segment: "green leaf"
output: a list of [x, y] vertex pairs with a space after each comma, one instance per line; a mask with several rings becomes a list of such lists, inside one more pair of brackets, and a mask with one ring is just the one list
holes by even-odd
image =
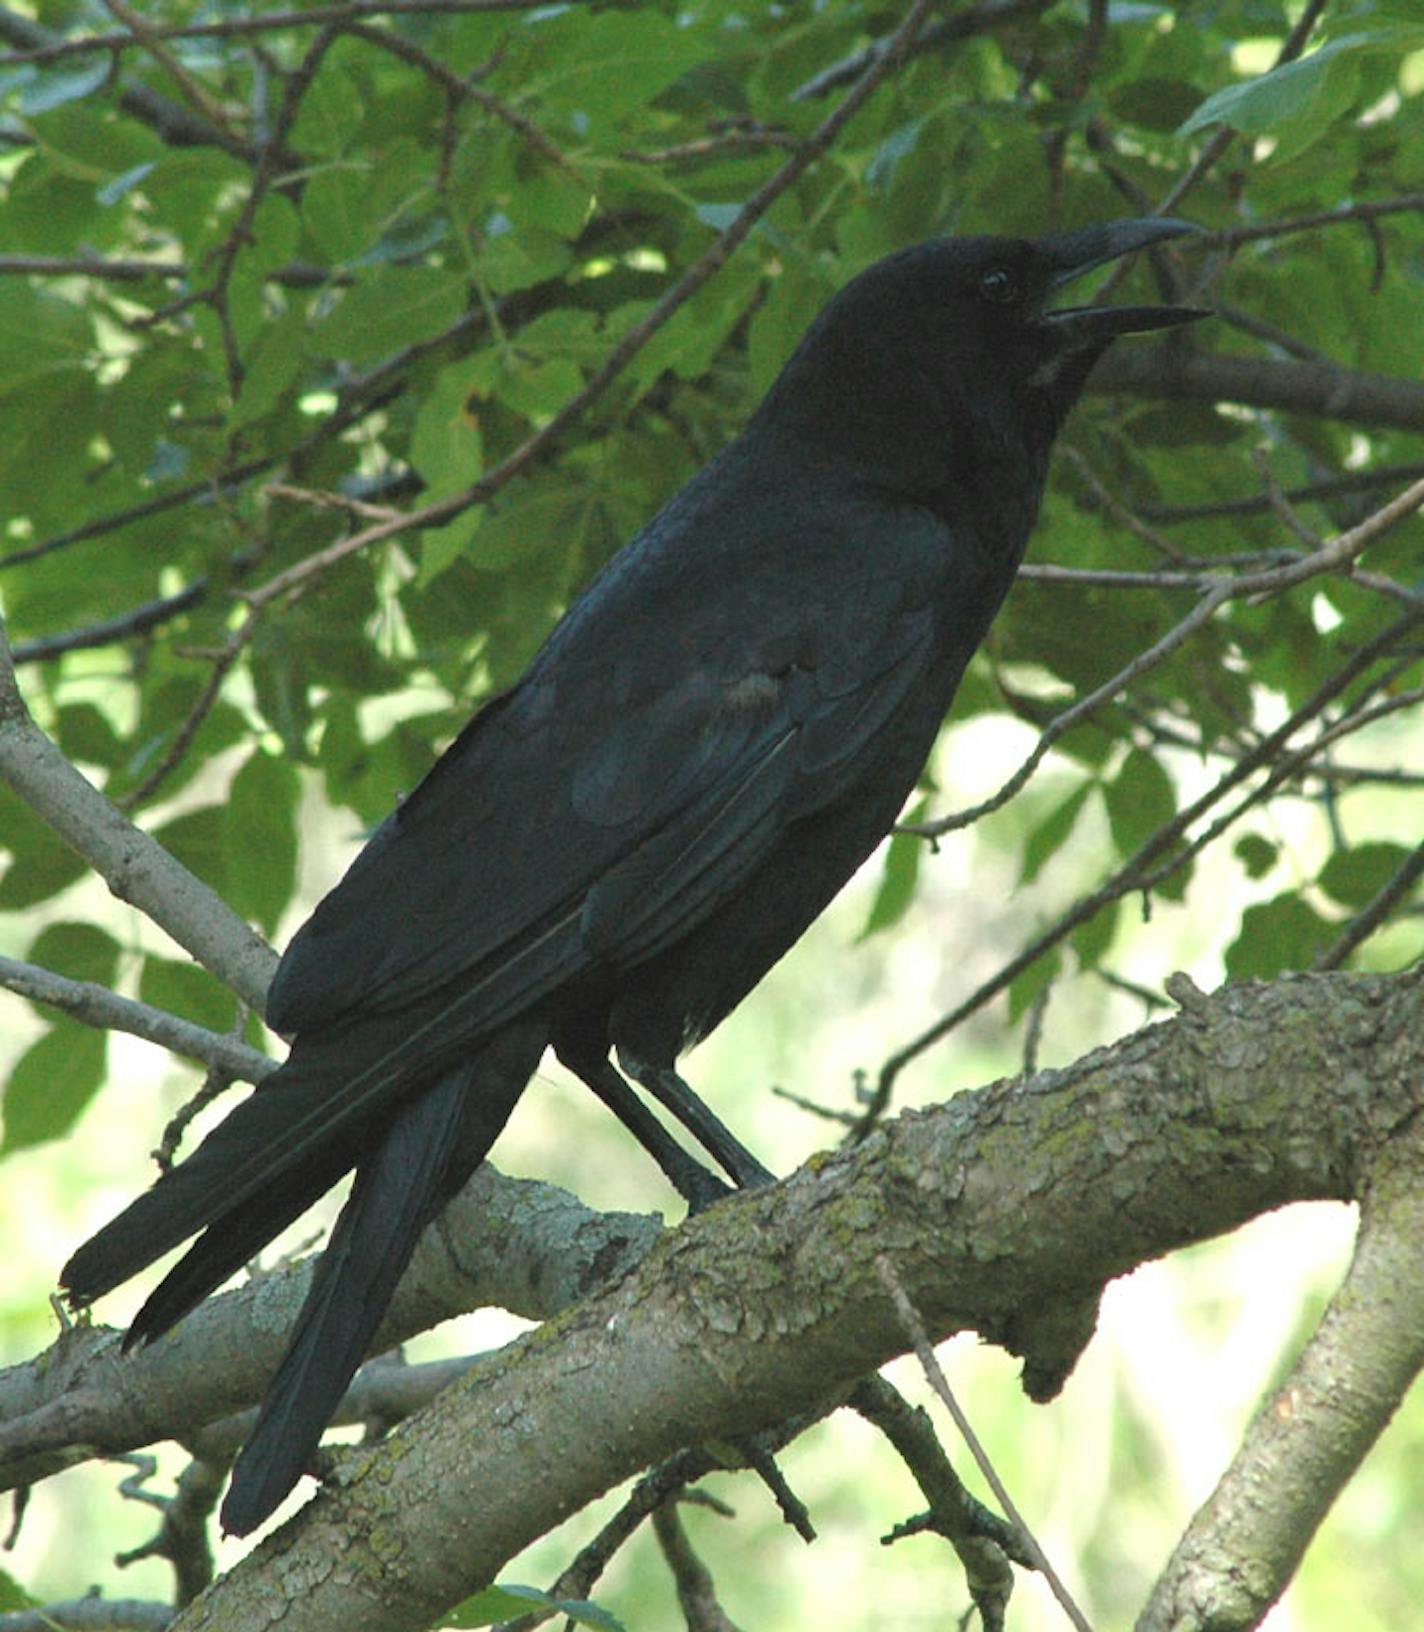
[[361, 125], [365, 110], [365, 98], [361, 85], [346, 71], [328, 64], [304, 88], [297, 116], [289, 138], [290, 148], [310, 159], [315, 156], [330, 157], [340, 154]]
[[[914, 897], [922, 855], [929, 847], [929, 840], [911, 834], [897, 833], [891, 839], [886, 849], [881, 883], [858, 939], [862, 941], [900, 921]], [[920, 799], [904, 819], [908, 825], [921, 821], [928, 807], [928, 800]]]
[[370, 177], [364, 170], [342, 166], [323, 170], [311, 177], [304, 187], [301, 205], [302, 219], [309, 237], [329, 262], [340, 263], [356, 258], [367, 246], [371, 227], [369, 209]]
[[153, 836], [182, 864], [211, 887], [222, 893], [226, 890], [225, 806], [214, 804], [185, 813], [155, 829]]
[[106, 1033], [68, 1019], [61, 1019], [23, 1053], [12, 1072], [4, 1094], [4, 1136], [0, 1151], [7, 1152], [28, 1148], [66, 1135], [103, 1082], [106, 1053]]
[[536, 86], [547, 106], [572, 111], [594, 125], [611, 124], [647, 102], [702, 58], [706, 45], [698, 30], [683, 27], [654, 11], [641, 8], [634, 12], [618, 10], [595, 14], [575, 9], [543, 25], [551, 65]]
[[1424, 45], [1424, 30], [1417, 27], [1394, 27], [1347, 35], [1332, 41], [1299, 60], [1282, 65], [1246, 83], [1228, 86], [1207, 97], [1178, 130], [1182, 137], [1216, 122], [1250, 134], [1291, 131], [1293, 153], [1326, 134], [1348, 109], [1358, 93], [1360, 57], [1381, 52], [1393, 56]]
[[81, 62], [78, 66], [53, 68], [43, 72], [23, 90], [19, 99], [19, 112], [31, 116], [41, 114], [65, 103], [84, 99], [105, 84], [113, 66], [105, 56], [100, 55], [87, 62]]
[[436, 267], [378, 267], [365, 272], [360, 282], [348, 291], [332, 313], [312, 329], [312, 344], [318, 355], [344, 358], [358, 363], [375, 361], [403, 347], [438, 334], [450, 327], [467, 308], [467, 292], [463, 280]]
[[45, 927], [34, 940], [28, 952], [30, 962], [72, 979], [111, 986], [118, 971], [119, 944], [107, 931], [83, 922], [56, 922]]
[[1104, 785], [1105, 800], [1111, 833], [1120, 855], [1130, 856], [1160, 827], [1176, 814], [1176, 796], [1171, 780], [1159, 761], [1145, 749], [1134, 748], [1130, 751], [1116, 777]]
[[216, 1032], [228, 1032], [236, 1017], [236, 1003], [232, 993], [211, 974], [196, 963], [165, 958], [150, 953], [145, 958], [140, 976], [139, 997], [142, 1002]]
[[474, 1595], [445, 1616], [442, 1625], [452, 1628], [479, 1628], [527, 1614], [535, 1607], [564, 1616], [578, 1624], [595, 1628], [599, 1632], [624, 1632], [623, 1624], [607, 1610], [588, 1600], [554, 1597], [538, 1588], [512, 1584], [493, 1585]]
[[421, 405], [412, 430], [409, 459], [424, 480], [426, 503], [461, 491], [477, 480], [484, 466], [479, 403], [488, 369], [485, 357], [477, 355], [443, 367]]
[[227, 422], [230, 429], [236, 430], [259, 420], [271, 412], [291, 389], [301, 373], [305, 360], [306, 322], [301, 312], [291, 312], [265, 323], [259, 331], [257, 340], [244, 360], [245, 371], [242, 383]]
[[1319, 884], [1333, 899], [1352, 909], [1362, 909], [1393, 877], [1412, 853], [1406, 847], [1387, 841], [1369, 841], [1333, 853], [1319, 875]]
[[109, 717], [92, 702], [65, 705], [57, 711], [55, 735], [56, 740], [66, 756], [78, 763], [86, 763], [112, 768], [120, 762], [125, 752], [125, 746]]
[[1224, 956], [1229, 979], [1272, 978], [1285, 971], [1308, 968], [1315, 955], [1333, 940], [1336, 930], [1299, 896], [1289, 892], [1262, 904], [1251, 906], [1242, 915], [1240, 932]]
[[1029, 883], [1069, 837], [1084, 805], [1095, 784], [1089, 781], [1080, 784], [1041, 821], [1033, 828], [1025, 842], [1019, 884]]
[[0, 786], [0, 847], [9, 852], [11, 861], [0, 880], [0, 911], [23, 910], [51, 898], [86, 873], [86, 863], [24, 802], [6, 788]]
[[559, 277], [572, 265], [572, 250], [566, 241], [555, 234], [536, 227], [527, 227], [491, 235], [484, 240], [479, 257], [479, 274], [496, 293], [508, 293]]
[[37, 1607], [42, 1601], [33, 1597], [6, 1571], [0, 1569], [0, 1613], [7, 1613]]
[[1071, 933], [1069, 941], [1081, 967], [1085, 969], [1096, 968], [1112, 946], [1116, 933], [1123, 903], [1120, 899], [1107, 904]]
[[1009, 1019], [1011, 1024], [1016, 1023], [1032, 1006], [1044, 990], [1061, 971], [1061, 952], [1055, 947], [1046, 952], [1011, 982], [1008, 994]]
[[1241, 862], [1249, 878], [1256, 880], [1266, 875], [1275, 865], [1279, 851], [1276, 845], [1258, 834], [1248, 833], [1238, 838], [1234, 847], [1234, 853]]
[[286, 759], [259, 749], [254, 752], [233, 778], [224, 810], [224, 842], [229, 903], [239, 912], [255, 920], [270, 937], [280, 917], [291, 897], [296, 877], [297, 845], [296, 815], [300, 792], [298, 774]]
[[517, 562], [554, 547], [564, 539], [570, 526], [575, 524], [580, 496], [578, 490], [563, 483], [541, 484], [531, 480], [520, 490], [517, 502], [505, 501], [498, 510], [484, 509], [470, 547], [472, 564], [485, 571], [503, 571]]

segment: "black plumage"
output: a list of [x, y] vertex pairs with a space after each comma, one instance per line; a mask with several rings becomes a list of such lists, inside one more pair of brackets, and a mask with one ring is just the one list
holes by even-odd
[[963, 671], [1011, 584], [1039, 506], [1052, 441], [1096, 359], [1118, 334], [1176, 326], [1200, 314], [1172, 307], [1050, 309], [1054, 289], [1092, 266], [1188, 230], [1176, 221], [1142, 219], [1027, 240], [950, 237], [906, 250], [864, 271], [824, 309], [741, 436], [691, 481], [594, 580], [555, 629], [520, 682], [481, 711], [367, 846], [291, 943], [269, 991], [268, 1021], [293, 1039], [289, 1058], [196, 1149], [75, 1254], [62, 1275], [72, 1301], [85, 1305], [196, 1233], [198, 1238], [141, 1309], [129, 1341], [162, 1333], [353, 1167], [357, 1177], [235, 1475], [222, 1518], [238, 1534], [262, 1522], [296, 1481], [371, 1339], [420, 1232], [489, 1150], [547, 1045], [586, 1080], [644, 1142], [688, 1201], [699, 1206], [726, 1192], [655, 1120], [609, 1058], [665, 1104], [740, 1185], [770, 1177], [675, 1074], [678, 1054], [713, 1028], [793, 943], [889, 829], [914, 785]]

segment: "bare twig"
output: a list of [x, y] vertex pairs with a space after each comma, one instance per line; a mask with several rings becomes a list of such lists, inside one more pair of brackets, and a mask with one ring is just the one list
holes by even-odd
[[1396, 871], [1362, 909], [1350, 919], [1337, 939], [1317, 956], [1312, 967], [1318, 970], [1339, 969], [1355, 949], [1365, 941], [1390, 915], [1424, 874], [1424, 843], [1404, 859]]
[[43, 968], [6, 957], [0, 957], [0, 986], [34, 1002], [57, 1009], [81, 1023], [104, 1031], [122, 1031], [218, 1069], [229, 1077], [255, 1083], [275, 1068], [275, 1061], [231, 1036], [214, 1032], [149, 1005], [119, 996], [97, 983], [71, 979]]
[[[1298, 770], [1332, 738], [1328, 731], [1295, 756], [1280, 757], [1293, 735], [1327, 708], [1357, 677], [1389, 653], [1424, 616], [1423, 601], [1361, 646], [1281, 724], [1232, 765], [1211, 788], [1155, 831], [1103, 884], [1078, 899], [1054, 924], [1033, 939], [959, 1005], [894, 1052], [882, 1064], [875, 1088], [853, 1137], [863, 1139], [877, 1123], [889, 1101], [894, 1082], [904, 1067], [1006, 988], [1045, 953], [1106, 906], [1128, 894], [1150, 890], [1180, 869], [1227, 825]], [[1260, 787], [1195, 840], [1182, 844], [1185, 833], [1210, 809], [1264, 765], [1274, 767]], [[1393, 711], [1400, 704], [1392, 698], [1376, 712]], [[1348, 724], [1351, 731], [1360, 728], [1358, 716]]]
[[689, 1632], [737, 1632], [736, 1626], [721, 1607], [712, 1575], [693, 1548], [677, 1516], [677, 1496], [673, 1496], [654, 1509], [652, 1515], [653, 1530], [673, 1578], [679, 1603]]
[[1204, 592], [1191, 612], [1111, 678], [1054, 718], [1045, 729], [1029, 755], [992, 796], [970, 808], [945, 817], [904, 825], [900, 830], [933, 839], [968, 825], [1002, 806], [1025, 785], [1054, 743], [1072, 727], [1163, 662], [1232, 600], [1277, 594], [1315, 576], [1348, 568], [1364, 550], [1424, 504], [1424, 482], [1421, 478], [1354, 528], [1348, 529], [1309, 554], [1295, 557], [1275, 566], [1234, 576], [1202, 575], [1198, 581]]
[[914, 1347], [922, 1369], [935, 1392], [945, 1406], [1006, 1517], [1014, 1526], [1035, 1569], [1043, 1575], [1060, 1607], [1078, 1632], [1093, 1631], [1017, 1508], [947, 1382], [921, 1318], [887, 1256], [881, 1253], [875, 1260], [876, 1270]]

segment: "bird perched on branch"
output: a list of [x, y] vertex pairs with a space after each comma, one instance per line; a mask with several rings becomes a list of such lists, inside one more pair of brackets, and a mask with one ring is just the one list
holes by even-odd
[[128, 1343], [163, 1333], [353, 1168], [355, 1177], [222, 1508], [226, 1530], [244, 1535], [267, 1517], [297, 1481], [376, 1330], [421, 1231], [486, 1155], [548, 1046], [625, 1122], [695, 1209], [728, 1191], [655, 1117], [628, 1078], [664, 1105], [739, 1186], [770, 1176], [677, 1075], [677, 1056], [719, 1023], [805, 930], [890, 828], [917, 779], [961, 676], [1012, 582], [1039, 506], [1052, 442], [1096, 360], [1120, 334], [1172, 328], [1204, 314], [1176, 307], [1051, 306], [1059, 287], [1095, 266], [1190, 230], [1170, 218], [1090, 226], [1037, 239], [950, 237], [900, 251], [860, 274], [823, 309], [740, 437], [687, 484], [578, 597], [517, 684], [482, 708], [293, 939], [269, 990], [268, 1022], [293, 1040], [288, 1058], [199, 1147], [76, 1252], [61, 1276], [72, 1304], [86, 1305], [197, 1234], [134, 1320]]

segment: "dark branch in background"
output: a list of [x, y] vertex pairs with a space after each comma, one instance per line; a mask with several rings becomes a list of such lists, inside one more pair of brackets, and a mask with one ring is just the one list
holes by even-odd
[[[929, 25], [921, 30], [910, 49], [910, 56], [918, 56], [945, 45], [991, 31], [1005, 24], [1036, 16], [1049, 8], [1055, 0], [987, 0]], [[798, 101], [818, 98], [854, 81], [896, 48], [894, 36], [885, 37], [817, 74], [790, 93], [789, 101]]]
[[[1381, 465], [1358, 471], [1343, 471], [1331, 477], [1306, 483], [1284, 490], [1285, 498], [1296, 504], [1348, 495], [1367, 494], [1377, 487], [1391, 487], [1415, 481], [1424, 475], [1424, 461], [1398, 465]], [[1271, 495], [1263, 492], [1237, 498], [1217, 500], [1191, 505], [1144, 502], [1137, 507], [1137, 513], [1143, 520], [1164, 525], [1182, 524], [1221, 516], [1255, 514], [1272, 508]]]
[[[254, 157], [250, 146], [220, 126], [145, 85], [126, 76], [119, 79], [118, 104], [129, 116], [150, 127], [172, 146], [216, 146], [246, 161]], [[24, 49], [0, 55], [0, 69], [14, 65], [46, 62], [73, 53], [71, 43], [58, 40], [51, 31], [7, 8], [0, 8], [0, 37]], [[105, 43], [87, 42], [77, 49], [87, 52], [103, 49], [116, 55], [123, 47], [141, 44], [137, 36], [127, 30], [102, 37]]]
[[[206, 22], [152, 27], [152, 34], [159, 39], [234, 38], [327, 24], [343, 24], [352, 19], [398, 15], [415, 16], [542, 9], [547, 0], [344, 0], [340, 4], [316, 5], [300, 10], [288, 10]], [[28, 64], [45, 64], [73, 56], [102, 52], [119, 53], [140, 43], [130, 31], [114, 31], [61, 41], [9, 9], [0, 9], [0, 37], [24, 48], [0, 55], [0, 68]]]
[[217, 314], [222, 330], [229, 390], [236, 400], [245, 374], [233, 331], [228, 302], [228, 288], [240, 251], [251, 243], [253, 222], [264, 197], [290, 162], [285, 145], [302, 102], [326, 53], [341, 33], [335, 23], [322, 27], [284, 83], [281, 103], [270, 131], [262, 145], [252, 182], [239, 212], [217, 255], [217, 268], [212, 284], [200, 294]]
[[203, 574], [182, 591], [144, 603], [126, 613], [73, 630], [16, 643], [13, 652], [15, 666], [48, 660], [73, 650], [90, 649], [131, 639], [151, 631], [201, 604], [208, 594], [210, 580]]
[[410, 63], [438, 84], [452, 105], [464, 100], [473, 101], [521, 135], [531, 148], [562, 170], [576, 175], [574, 168], [553, 141], [534, 121], [479, 85], [474, 77], [457, 75], [406, 38], [389, 30], [362, 23], [346, 22], [341, 31], [345, 36], [361, 39]]
[[1224, 400], [1259, 408], [1302, 414], [1366, 427], [1424, 430], [1424, 386], [1413, 380], [1280, 359], [1202, 353], [1183, 348], [1124, 347], [1109, 354], [1094, 372], [1093, 389], [1099, 393], [1121, 393], [1212, 404]]
[[1201, 247], [1232, 249], [1244, 243], [1269, 240], [1354, 222], [1370, 222], [1388, 214], [1424, 212], [1424, 193], [1411, 193], [1384, 200], [1358, 201], [1329, 210], [1276, 222], [1262, 222], [1208, 230], [1196, 241]]

